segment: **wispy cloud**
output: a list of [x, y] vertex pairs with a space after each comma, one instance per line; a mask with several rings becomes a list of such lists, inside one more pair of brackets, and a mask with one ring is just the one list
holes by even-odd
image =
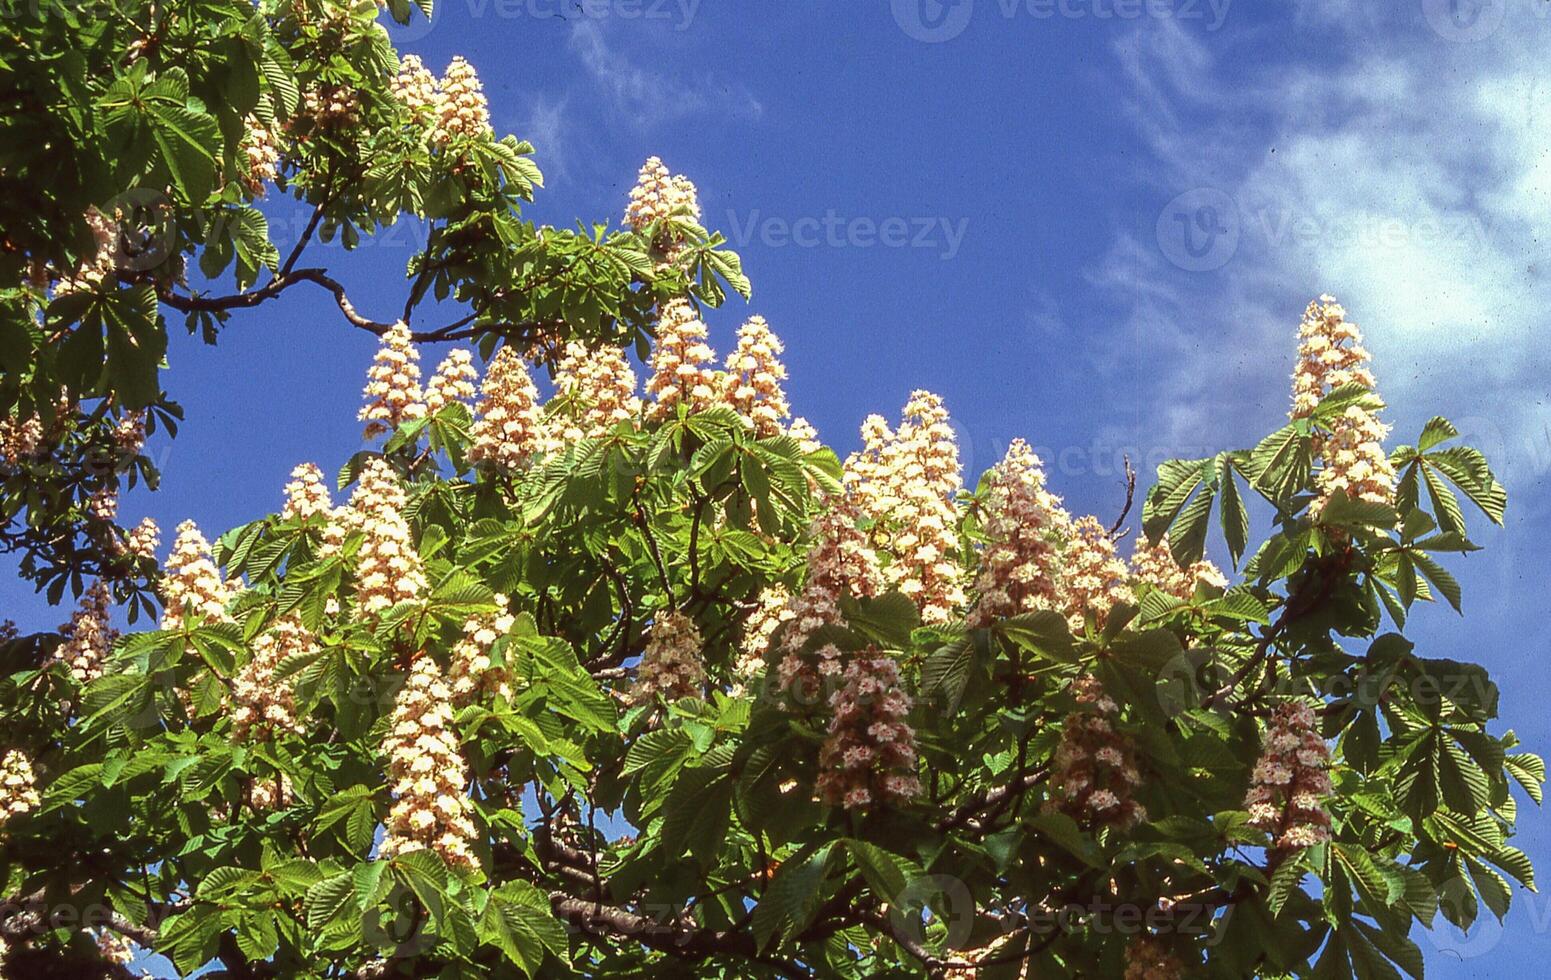
[[[1551, 303], [1551, 267], [1540, 260], [1551, 229], [1551, 113], [1542, 108], [1551, 82], [1537, 55], [1551, 37], [1551, 23], [1529, 17], [1476, 44], [1455, 43], [1428, 29], [1416, 4], [1401, 5], [1374, 24], [1373, 5], [1345, 6], [1345, 16], [1304, 5], [1298, 16], [1328, 38], [1312, 64], [1306, 53], [1281, 64], [1237, 57], [1224, 33], [1202, 40], [1170, 21], [1148, 23], [1114, 49], [1129, 82], [1136, 127], [1150, 152], [1135, 177], [1159, 207], [1186, 193], [1192, 233], [1237, 236], [1220, 267], [1191, 272], [1170, 261], [1172, 224], [1160, 221], [1156, 242], [1129, 223], [1089, 278], [1123, 308], [1157, 368], [1154, 395], [1177, 427], [1196, 428], [1203, 412], [1235, 411], [1280, 386], [1291, 363], [1291, 335], [1304, 302], [1323, 291], [1337, 294], [1367, 331], [1395, 417], [1436, 408], [1463, 419], [1486, 444], [1498, 443], [1522, 477], [1541, 476], [1548, 456], [1528, 448], [1546, 440], [1547, 407], [1523, 392], [1546, 392], [1551, 350], [1542, 340]], [[1381, 51], [1369, 46], [1377, 29], [1387, 41]], [[1209, 212], [1200, 201], [1227, 203]]]
[[537, 94], [528, 104], [526, 118], [520, 120], [515, 132], [534, 145], [536, 159], [547, 178], [564, 177], [568, 174], [568, 132], [565, 122], [569, 99], [565, 98], [552, 99]]
[[695, 115], [710, 113], [752, 119], [758, 118], [763, 112], [763, 106], [744, 85], [703, 77], [690, 81], [665, 72], [642, 67], [611, 43], [603, 26], [594, 21], [580, 21], [572, 28], [569, 45], [592, 79], [603, 89], [612, 110], [619, 118], [641, 129]]

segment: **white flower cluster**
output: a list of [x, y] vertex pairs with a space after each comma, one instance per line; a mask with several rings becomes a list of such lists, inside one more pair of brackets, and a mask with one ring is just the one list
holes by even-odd
[[1394, 503], [1396, 474], [1383, 445], [1391, 430], [1374, 413], [1360, 406], [1353, 405], [1331, 423], [1331, 431], [1320, 443], [1322, 466], [1315, 478], [1321, 497], [1313, 507], [1317, 513], [1335, 496], [1344, 494], [1352, 499], [1381, 504]]
[[653, 245], [662, 254], [664, 262], [672, 263], [683, 247], [683, 240], [665, 221], [670, 218], [683, 218], [698, 223], [701, 213], [696, 186], [684, 175], [671, 175], [661, 160], [655, 156], [648, 159], [641, 169], [625, 213], [625, 224], [640, 233], [655, 223], [664, 222], [659, 228]]
[[657, 615], [649, 633], [630, 693], [630, 702], [636, 704], [647, 703], [659, 696], [670, 702], [689, 697], [702, 697], [705, 677], [703, 659], [704, 643], [700, 630], [688, 617], [676, 611], [668, 611]]
[[472, 403], [478, 392], [479, 374], [473, 363], [473, 354], [465, 349], [455, 347], [442, 361], [425, 389], [425, 399], [428, 412], [434, 415], [452, 403]]
[[9, 466], [14, 467], [36, 455], [43, 441], [44, 433], [42, 422], [37, 416], [30, 416], [25, 419], [9, 417], [0, 420], [0, 458]]
[[887, 581], [915, 602], [926, 624], [946, 623], [964, 603], [963, 572], [958, 560], [959, 544], [955, 498], [963, 488], [956, 438], [940, 397], [920, 389], [910, 395], [898, 431], [891, 431], [881, 418], [872, 415], [862, 427], [863, 449], [846, 461], [846, 483], [854, 489], [865, 514], [874, 520], [874, 537], [879, 549], [893, 558], [882, 570]]
[[972, 628], [985, 627], [997, 619], [1054, 607], [1059, 598], [1056, 582], [1058, 553], [1051, 536], [1061, 533], [1070, 522], [1058, 499], [1046, 489], [1042, 462], [1023, 439], [1014, 440], [1003, 459], [991, 470], [983, 526], [987, 540], [974, 587], [979, 596], [967, 622]]
[[878, 804], [906, 804], [921, 792], [916, 772], [915, 733], [906, 720], [912, 703], [903, 688], [897, 663], [873, 649], [846, 665], [842, 686], [829, 698], [833, 713], [819, 759], [820, 771], [816, 787], [823, 802], [855, 810]]
[[140, 411], [128, 412], [118, 420], [113, 436], [116, 448], [122, 455], [131, 457], [138, 454], [144, 446], [147, 435], [146, 415]]
[[0, 760], [0, 825], [15, 817], [37, 808], [41, 803], [36, 789], [34, 774], [29, 760], [25, 754], [17, 750], [7, 752]]
[[290, 806], [294, 798], [294, 789], [289, 777], [282, 773], [277, 777], [252, 779], [246, 786], [245, 797], [247, 804], [257, 811], [271, 811]]
[[119, 234], [119, 225], [92, 205], [84, 216], [93, 237], [93, 252], [82, 259], [77, 268], [60, 280], [55, 287], [55, 297], [76, 293], [96, 291], [105, 281], [111, 281], [117, 270], [116, 262]]
[[437, 80], [433, 73], [426, 68], [418, 55], [404, 54], [401, 60], [398, 72], [390, 83], [390, 90], [397, 101], [419, 120], [428, 122], [439, 118], [440, 91]]
[[775, 585], [763, 589], [757, 598], [755, 607], [743, 625], [737, 657], [733, 667], [733, 674], [735, 681], [734, 696], [741, 696], [745, 690], [745, 685], [755, 680], [763, 672], [773, 636], [778, 627], [795, 619], [797, 614], [793, 607], [793, 598], [785, 586]]
[[721, 383], [717, 372], [709, 366], [716, 355], [706, 341], [707, 328], [692, 305], [685, 299], [672, 299], [662, 307], [650, 361], [651, 373], [645, 388], [656, 400], [647, 412], [654, 421], [671, 418], [680, 404], [693, 412], [703, 411], [715, 403]]
[[253, 197], [263, 197], [268, 184], [276, 180], [279, 174], [280, 146], [276, 133], [265, 126], [256, 117], [249, 115], [245, 121], [245, 132], [239, 147], [246, 170], [241, 179], [243, 185]]
[[1136, 579], [1165, 594], [1186, 602], [1193, 597], [1198, 583], [1225, 590], [1229, 583], [1219, 568], [1212, 562], [1202, 559], [1185, 568], [1180, 566], [1170, 549], [1168, 536], [1164, 535], [1157, 544], [1149, 544], [1144, 536], [1138, 536], [1131, 562], [1132, 572]]
[[556, 399], [551, 403], [545, 429], [544, 448], [546, 452], [559, 451], [581, 439], [602, 436], [621, 423], [637, 419], [641, 412], [641, 399], [636, 395], [637, 377], [619, 350], [612, 347], [590, 348], [575, 342], [568, 344], [556, 367], [555, 380]]
[[233, 738], [237, 740], [266, 740], [278, 735], [303, 733], [297, 717], [294, 694], [289, 680], [280, 680], [275, 675], [278, 668], [289, 657], [314, 653], [319, 647], [317, 640], [295, 616], [280, 619], [253, 641], [250, 660], [240, 669], [233, 680]]
[[[1354, 384], [1372, 391], [1377, 383], [1368, 363], [1372, 357], [1362, 345], [1361, 330], [1346, 318], [1346, 310], [1327, 294], [1308, 306], [1300, 328], [1300, 349], [1293, 377], [1293, 419], [1308, 417], [1327, 394], [1343, 385]], [[1354, 404], [1330, 423], [1330, 433], [1317, 439], [1316, 446], [1322, 465], [1315, 477], [1320, 496], [1312, 508], [1317, 515], [1334, 496], [1344, 494], [1353, 499], [1382, 504], [1393, 504], [1396, 476], [1383, 444], [1390, 430], [1371, 409]]]
[[451, 690], [440, 676], [440, 669], [432, 658], [421, 654], [412, 665], [406, 682], [396, 697], [384, 746], [388, 759], [388, 774], [395, 800], [388, 818], [379, 856], [388, 857], [426, 848], [435, 850], [450, 866], [472, 868], [475, 862], [471, 844], [477, 833], [472, 818], [473, 808], [466, 794], [469, 776], [453, 727]]
[[439, 84], [440, 94], [437, 107], [439, 115], [432, 137], [433, 142], [443, 145], [458, 137], [471, 138], [487, 138], [493, 135], [487, 103], [482, 84], [473, 66], [461, 56], [454, 56]]
[[291, 471], [291, 479], [283, 488], [286, 500], [281, 512], [282, 519], [298, 519], [306, 521], [319, 516], [326, 518], [332, 513], [333, 505], [322, 471], [318, 466], [310, 462], [300, 464]]
[[140, 560], [154, 560], [161, 541], [159, 527], [152, 518], [146, 517], [128, 532], [122, 546], [122, 553]]
[[1326, 295], [1308, 305], [1300, 327], [1300, 344], [1293, 379], [1293, 408], [1290, 414], [1293, 419], [1308, 417], [1330, 391], [1348, 384], [1356, 384], [1372, 390], [1377, 382], [1368, 365], [1372, 355], [1363, 347], [1361, 332], [1356, 324], [1346, 320], [1346, 311], [1332, 296]]
[[516, 621], [509, 611], [508, 596], [497, 594], [495, 600], [501, 611], [496, 614], [474, 617], [466, 622], [463, 636], [451, 651], [451, 662], [448, 678], [454, 703], [460, 707], [484, 696], [511, 697], [510, 673], [505, 666], [495, 666], [490, 657], [492, 648], [498, 639], [510, 632]]
[[97, 521], [105, 523], [112, 523], [117, 516], [118, 504], [118, 495], [115, 489], [105, 487], [93, 493], [87, 500], [87, 510], [91, 518]]
[[102, 676], [105, 664], [118, 634], [110, 625], [111, 599], [107, 585], [99, 580], [88, 588], [70, 622], [59, 629], [64, 639], [55, 652], [55, 659], [64, 663], [78, 683], [85, 684]]
[[1096, 517], [1088, 516], [1074, 521], [1062, 558], [1062, 574], [1059, 582], [1061, 611], [1066, 613], [1072, 633], [1081, 634], [1085, 628], [1086, 617], [1090, 615], [1101, 630], [1110, 610], [1119, 604], [1134, 602], [1134, 594], [1127, 583], [1130, 573], [1124, 561], [1117, 557], [1114, 544], [1107, 530]]
[[347, 85], [327, 84], [314, 88], [308, 88], [302, 94], [302, 115], [310, 120], [313, 126], [322, 129], [343, 129], [355, 125], [359, 120], [360, 97], [358, 93]]
[[473, 442], [469, 455], [471, 460], [488, 462], [503, 471], [519, 470], [530, 464], [542, 446], [543, 426], [537, 390], [527, 368], [514, 348], [504, 346], [492, 360], [481, 388], [481, 395], [471, 433]]
[[1136, 935], [1128, 944], [1125, 953], [1125, 971], [1122, 980], [1180, 980], [1184, 975], [1184, 965], [1161, 938], [1147, 933]]
[[1129, 738], [1116, 730], [1113, 723], [1119, 709], [1094, 676], [1083, 676], [1073, 682], [1072, 691], [1079, 707], [1066, 717], [1051, 773], [1052, 797], [1048, 806], [1067, 814], [1081, 825], [1129, 828], [1146, 819], [1145, 809], [1132, 798], [1140, 779], [1134, 746]]
[[788, 427], [786, 434], [798, 441], [804, 453], [813, 453], [823, 448], [816, 429], [806, 418], [799, 417], [794, 419]]
[[1252, 825], [1272, 835], [1276, 848], [1287, 850], [1306, 848], [1330, 840], [1330, 820], [1323, 803], [1332, 791], [1329, 747], [1318, 731], [1315, 709], [1304, 700], [1278, 704], [1263, 738], [1262, 754], [1253, 771], [1245, 805]]
[[136, 957], [132, 941], [107, 929], [97, 929], [94, 933], [94, 941], [99, 954], [106, 962], [119, 966], [127, 966]]
[[383, 459], [370, 459], [364, 467], [357, 487], [350, 500], [351, 520], [363, 533], [364, 539], [357, 559], [357, 604], [368, 617], [377, 615], [398, 603], [416, 600], [428, 586], [409, 526], [402, 512], [408, 500], [393, 468]]
[[368, 382], [363, 393], [366, 400], [357, 419], [368, 422], [363, 433], [367, 439], [391, 432], [404, 422], [424, 417], [426, 413], [424, 394], [420, 385], [419, 353], [412, 342], [410, 330], [403, 321], [398, 321], [381, 338], [380, 347], [368, 372]]
[[783, 433], [785, 420], [790, 417], [790, 406], [781, 384], [787, 377], [787, 370], [778, 357], [785, 349], [762, 316], [752, 316], [739, 330], [737, 347], [726, 361], [726, 373], [723, 378], [724, 400], [752, 429], [757, 438], [773, 437]]
[[165, 565], [161, 586], [164, 610], [160, 623], [162, 630], [177, 630], [185, 627], [185, 609], [191, 610], [196, 622], [201, 619], [216, 621], [226, 619], [225, 608], [235, 593], [234, 583], [224, 581], [212, 558], [210, 544], [192, 520], [179, 524], [171, 553]]
[[806, 656], [807, 643], [820, 628], [842, 622], [841, 597], [869, 598], [878, 595], [883, 585], [876, 559], [858, 525], [860, 515], [857, 506], [848, 496], [840, 496], [829, 499], [810, 528], [807, 576], [803, 589], [791, 605], [789, 622], [781, 636], [780, 649], [783, 656], [777, 671], [781, 687], [809, 703], [820, 691], [821, 678], [840, 674], [840, 651], [831, 644], [819, 650], [817, 667]]

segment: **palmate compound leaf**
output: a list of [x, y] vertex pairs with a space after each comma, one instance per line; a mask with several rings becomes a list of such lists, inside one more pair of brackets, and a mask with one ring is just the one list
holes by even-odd
[[490, 893], [477, 924], [478, 938], [499, 948], [506, 958], [530, 977], [537, 973], [547, 954], [565, 959], [568, 945], [564, 929], [551, 913], [549, 901], [543, 892], [529, 882], [519, 880], [507, 882]]
[[854, 839], [847, 839], [842, 842], [873, 892], [893, 907], [909, 910], [909, 904], [922, 902], [927, 896], [917, 893], [918, 884], [926, 876], [919, 863], [870, 843]]
[[823, 886], [835, 844], [830, 842], [785, 861], [765, 889], [755, 909], [751, 925], [759, 949], [769, 948], [773, 940], [787, 941], [807, 927], [816, 915], [823, 897]]
[[1237, 483], [1238, 477], [1251, 478], [1252, 455], [1225, 452], [1209, 458], [1189, 461], [1171, 460], [1158, 467], [1158, 481], [1148, 495], [1143, 506], [1144, 528], [1148, 540], [1156, 543], [1166, 535], [1174, 558], [1182, 566], [1186, 567], [1204, 558], [1214, 503], [1219, 505], [1219, 523], [1233, 564], [1237, 565], [1247, 547], [1249, 530], [1248, 511]]

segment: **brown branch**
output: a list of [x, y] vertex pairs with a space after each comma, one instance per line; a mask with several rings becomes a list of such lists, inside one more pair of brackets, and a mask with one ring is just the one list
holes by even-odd
[[[379, 336], [393, 328], [394, 324], [371, 319], [358, 312], [343, 285], [321, 268], [303, 268], [280, 274], [260, 288], [246, 292], [221, 296], [194, 295], [184, 296], [166, 289], [159, 294], [160, 301], [181, 312], [223, 312], [240, 309], [251, 309], [277, 297], [296, 284], [306, 282], [319, 286], [330, 292], [344, 317], [353, 326]], [[506, 322], [472, 326], [479, 314], [469, 314], [443, 327], [410, 333], [414, 342], [441, 342], [467, 339], [489, 333], [526, 339], [536, 336], [545, 330], [563, 326], [563, 321], [555, 319], [514, 323]]]
[[1123, 508], [1116, 520], [1108, 531], [1110, 539], [1118, 539], [1122, 534], [1122, 528], [1133, 507], [1137, 483], [1137, 475], [1127, 454], [1123, 458], [1126, 481], [1126, 494]]
[[944, 832], [963, 826], [972, 826], [975, 818], [988, 811], [995, 812], [1020, 795], [1027, 789], [1043, 781], [1048, 775], [1047, 769], [1042, 765], [1024, 772], [1008, 783], [975, 795], [955, 809], [952, 813], [937, 824], [937, 830]]

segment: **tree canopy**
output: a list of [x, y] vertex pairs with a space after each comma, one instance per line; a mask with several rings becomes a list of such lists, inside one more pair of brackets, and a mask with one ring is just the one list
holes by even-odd
[[[776, 330], [751, 315], [723, 359], [710, 346], [707, 312], [751, 291], [738, 258], [702, 221], [694, 183], [650, 158], [619, 218], [540, 228], [521, 215], [543, 183], [528, 143], [494, 133], [475, 67], [457, 58], [439, 75], [392, 49], [381, 19], [429, 16], [429, 7], [322, 0], [118, 0], [99, 9], [41, 2], [0, 23], [0, 505], [0, 543], [51, 602], [76, 606], [59, 632], [0, 636], [0, 867], [4, 976], [128, 977], [135, 948], [163, 953], [185, 974], [236, 977], [1128, 977], [1422, 977], [1417, 930], [1506, 913], [1515, 882], [1533, 888], [1531, 861], [1511, 844], [1521, 798], [1540, 804], [1545, 765], [1496, 724], [1498, 689], [1480, 666], [1421, 652], [1404, 633], [1412, 611], [1463, 602], [1446, 560], [1474, 550], [1473, 525], [1502, 522], [1507, 497], [1485, 459], [1442, 417], [1393, 446], [1361, 331], [1330, 296], [1311, 302], [1290, 345], [1292, 409], [1257, 446], [1162, 464], [1150, 486], [1106, 516], [1070, 514], [1021, 439], [987, 473], [965, 477], [943, 400], [917, 390], [895, 421], [872, 415], [844, 461], [792, 410]], [[326, 289], [347, 327], [380, 336], [359, 413], [372, 449], [295, 468], [277, 512], [211, 536], [185, 522], [162, 559], [159, 528], [118, 524], [119, 493], [156, 477], [145, 442], [173, 437], [184, 412], [163, 387], [172, 323], [217, 344], [228, 321], [296, 289]], [[359, 242], [410, 216], [431, 228], [391, 313], [366, 311], [307, 251], [317, 241]], [[256, 204], [286, 194], [310, 211], [304, 234], [282, 254]]]

